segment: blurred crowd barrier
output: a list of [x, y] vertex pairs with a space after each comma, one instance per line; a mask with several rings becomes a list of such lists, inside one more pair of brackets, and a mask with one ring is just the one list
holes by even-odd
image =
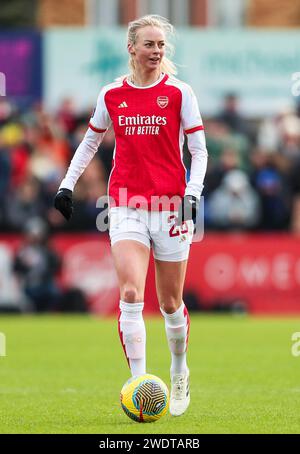
[[[190, 311], [246, 313], [255, 314], [300, 315], [299, 291], [300, 287], [300, 274], [299, 241], [287, 234], [228, 234], [224, 242], [224, 234], [206, 233], [205, 241], [192, 244], [184, 293], [184, 300]], [[104, 316], [115, 314], [118, 310], [119, 300], [118, 280], [113, 266], [108, 236], [93, 234], [56, 234], [48, 244], [46, 253], [44, 246], [43, 254], [26, 241], [19, 235], [0, 236], [0, 263], [1, 269], [0, 292], [0, 311], [31, 312], [83, 312], [87, 311]], [[145, 312], [150, 315], [159, 313], [155, 289], [155, 274], [153, 260], [151, 257], [145, 296]], [[60, 266], [53, 266], [55, 256], [60, 258]], [[52, 256], [51, 262], [53, 267], [46, 266], [48, 256]]]

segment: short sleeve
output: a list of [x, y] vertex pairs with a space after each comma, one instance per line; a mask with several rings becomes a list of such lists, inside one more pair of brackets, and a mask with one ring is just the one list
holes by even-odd
[[94, 132], [101, 133], [105, 132], [109, 127], [111, 123], [111, 120], [106, 106], [104, 97], [106, 92], [106, 90], [102, 89], [98, 97], [96, 107], [91, 117], [89, 122], [89, 126]]
[[202, 119], [200, 114], [197, 100], [195, 95], [192, 89], [189, 85], [185, 84], [184, 88], [182, 90], [182, 98], [181, 119], [182, 125], [185, 133], [188, 134], [204, 129]]

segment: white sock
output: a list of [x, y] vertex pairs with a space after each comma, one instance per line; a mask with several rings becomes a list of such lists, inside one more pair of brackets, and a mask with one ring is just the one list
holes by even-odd
[[183, 302], [177, 311], [171, 314], [166, 313], [161, 308], [161, 312], [165, 319], [165, 326], [169, 348], [171, 353], [171, 375], [187, 372], [188, 369], [186, 359], [186, 354], [188, 343], [190, 323], [189, 315], [186, 307]]
[[146, 373], [146, 356], [145, 352], [146, 344], [146, 335], [145, 326], [142, 313], [144, 305], [144, 303], [128, 303], [120, 300], [120, 313], [118, 326], [120, 338], [132, 375], [132, 376], [141, 375]]

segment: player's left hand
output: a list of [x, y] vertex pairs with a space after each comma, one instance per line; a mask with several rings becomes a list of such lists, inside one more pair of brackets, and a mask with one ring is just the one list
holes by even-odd
[[185, 195], [182, 199], [181, 203], [178, 210], [177, 225], [181, 225], [184, 221], [193, 220], [193, 223], [196, 224], [196, 220], [198, 211], [199, 210], [200, 202], [195, 196], [189, 195]]

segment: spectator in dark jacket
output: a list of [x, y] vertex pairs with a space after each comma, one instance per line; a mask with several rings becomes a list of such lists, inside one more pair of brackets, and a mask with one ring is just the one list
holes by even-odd
[[57, 254], [50, 247], [47, 240], [47, 227], [43, 220], [39, 218], [33, 218], [25, 224], [25, 241], [17, 253], [15, 258], [14, 269], [19, 278], [25, 294], [32, 304], [34, 310], [38, 312], [50, 311], [57, 308], [61, 297], [61, 293], [55, 281], [55, 277], [60, 268], [60, 260]]

